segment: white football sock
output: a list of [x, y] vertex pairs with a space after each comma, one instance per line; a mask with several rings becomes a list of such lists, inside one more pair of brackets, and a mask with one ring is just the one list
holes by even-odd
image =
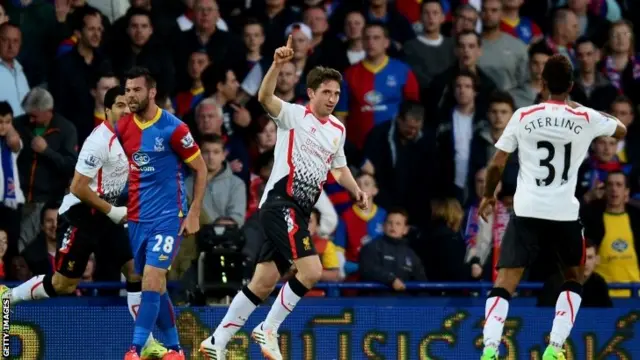
[[[141, 292], [127, 292], [127, 302], [129, 311], [135, 322], [141, 301]], [[153, 335], [150, 333], [149, 337], [144, 345], [146, 346], [154, 340]]]
[[257, 307], [245, 294], [243, 291], [239, 291], [233, 299], [223, 319], [214, 332], [213, 337], [216, 345], [224, 348], [234, 335], [240, 330], [247, 320], [248, 318]]
[[550, 336], [550, 345], [558, 350], [562, 348], [571, 331], [581, 303], [581, 297], [579, 294], [569, 291], [562, 291], [559, 296], [556, 303], [555, 316]]
[[49, 296], [46, 292], [44, 288], [43, 283], [44, 275], [37, 275], [18, 286], [10, 290], [10, 300], [13, 304], [18, 303], [23, 301], [27, 301], [43, 299], [49, 298]]
[[483, 331], [483, 340], [485, 347], [491, 347], [498, 349], [500, 345], [504, 326], [508, 314], [509, 306], [509, 302], [505, 299], [498, 296], [487, 298], [485, 308], [485, 323]]
[[274, 330], [276, 333], [282, 323], [293, 310], [298, 302], [301, 298], [293, 292], [288, 281], [281, 289], [270, 310], [264, 322], [264, 328]]

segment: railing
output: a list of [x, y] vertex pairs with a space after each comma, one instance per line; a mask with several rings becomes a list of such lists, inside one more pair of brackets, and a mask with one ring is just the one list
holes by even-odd
[[[477, 292], [488, 292], [492, 287], [492, 283], [488, 282], [455, 282], [445, 283], [423, 282], [405, 282], [406, 290], [415, 291], [429, 291], [438, 290], [442, 291], [451, 290], [465, 290]], [[384, 291], [392, 291], [389, 287], [378, 283], [368, 282], [353, 282], [333, 283], [325, 282], [316, 284], [315, 289], [327, 290], [328, 295], [339, 296], [339, 290]], [[121, 282], [83, 282], [77, 286], [81, 289], [109, 289], [116, 290], [125, 288], [125, 283]], [[609, 289], [618, 289], [631, 290], [633, 297], [639, 297], [640, 287], [640, 283], [613, 283], [609, 285]], [[543, 283], [522, 282], [517, 289], [521, 290], [537, 290], [542, 289]], [[168, 288], [181, 288], [182, 286], [180, 282], [168, 282]], [[13, 288], [21, 283], [15, 282], [4, 282], [3, 284]], [[282, 285], [278, 283], [278, 287]]]

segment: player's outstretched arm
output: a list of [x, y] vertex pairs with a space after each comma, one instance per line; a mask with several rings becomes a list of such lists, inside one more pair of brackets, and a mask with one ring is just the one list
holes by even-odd
[[276, 49], [274, 55], [274, 61], [264, 77], [258, 92], [258, 99], [259, 101], [270, 116], [276, 117], [280, 114], [282, 106], [282, 101], [274, 95], [278, 76], [282, 66], [293, 58], [292, 37], [290, 34], [286, 46]]
[[603, 116], [613, 120], [616, 121], [616, 129], [613, 135], [612, 136], [617, 139], [620, 140], [624, 139], [626, 135], [627, 131], [626, 126], [618, 119], [612, 115], [609, 114], [601, 111], [597, 111]]

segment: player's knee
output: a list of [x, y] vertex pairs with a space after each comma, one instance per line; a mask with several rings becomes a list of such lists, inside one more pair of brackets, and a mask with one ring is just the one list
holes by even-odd
[[166, 290], [166, 270], [152, 267], [146, 265], [142, 279], [142, 291], [152, 291], [162, 293]]
[[68, 278], [56, 272], [51, 279], [51, 284], [57, 295], [67, 295], [73, 293], [76, 289], [80, 279], [74, 279]]
[[[322, 276], [323, 268], [321, 263], [318, 257], [310, 258], [309, 257], [309, 261], [299, 262], [295, 264], [298, 269], [296, 276], [300, 281], [304, 285], [308, 288], [312, 287], [320, 280]], [[318, 261], [311, 260], [313, 259]]]
[[269, 296], [268, 295], [272, 293], [280, 277], [278, 270], [274, 263], [273, 267], [266, 266], [262, 266], [259, 264], [248, 286], [251, 291], [257, 296], [263, 299]]

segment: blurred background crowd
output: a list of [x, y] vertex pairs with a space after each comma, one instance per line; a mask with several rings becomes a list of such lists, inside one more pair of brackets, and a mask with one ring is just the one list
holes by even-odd
[[[390, 292], [405, 293], [405, 282], [414, 280], [440, 282], [492, 280], [503, 234], [511, 212], [518, 167], [517, 155], [510, 158], [500, 189], [498, 207], [488, 224], [478, 218], [476, 208], [484, 183], [484, 168], [508, 120], [518, 107], [533, 105], [545, 97], [540, 75], [547, 59], [558, 52], [570, 58], [576, 71], [572, 100], [613, 114], [629, 127], [627, 139], [598, 138], [580, 168], [577, 195], [581, 203], [587, 241], [585, 304], [611, 305], [606, 283], [640, 282], [637, 251], [640, 247], [640, 212], [635, 204], [640, 193], [640, 141], [634, 121], [640, 100], [640, 59], [635, 50], [638, 34], [632, 25], [640, 14], [640, 2], [627, 0], [103, 0], [0, 0], [0, 256], [0, 278], [17, 281], [55, 270], [57, 208], [68, 187], [80, 147], [95, 125], [104, 119], [103, 94], [120, 83], [122, 74], [134, 65], [147, 67], [158, 81], [157, 103], [187, 123], [202, 149], [209, 173], [201, 221], [203, 230], [196, 237], [184, 239], [169, 277], [185, 285], [175, 296], [192, 303], [233, 294], [249, 276], [263, 236], [256, 219], [257, 206], [273, 163], [276, 128], [256, 101], [257, 90], [276, 50], [291, 33], [295, 57], [279, 74], [276, 94], [285, 101], [306, 104], [305, 76], [317, 64], [338, 69], [344, 77], [341, 99], [335, 114], [347, 127], [346, 155], [361, 187], [375, 200], [368, 212], [353, 206], [349, 194], [329, 176], [309, 225], [313, 242], [325, 265], [324, 281], [372, 281], [387, 284]], [[120, 281], [120, 274], [107, 255], [89, 262], [84, 281]], [[560, 273], [551, 255], [529, 272], [528, 280], [545, 281], [552, 290]], [[21, 150], [16, 153], [15, 136], [20, 136]], [[617, 291], [611, 296], [629, 296], [629, 291]]]

